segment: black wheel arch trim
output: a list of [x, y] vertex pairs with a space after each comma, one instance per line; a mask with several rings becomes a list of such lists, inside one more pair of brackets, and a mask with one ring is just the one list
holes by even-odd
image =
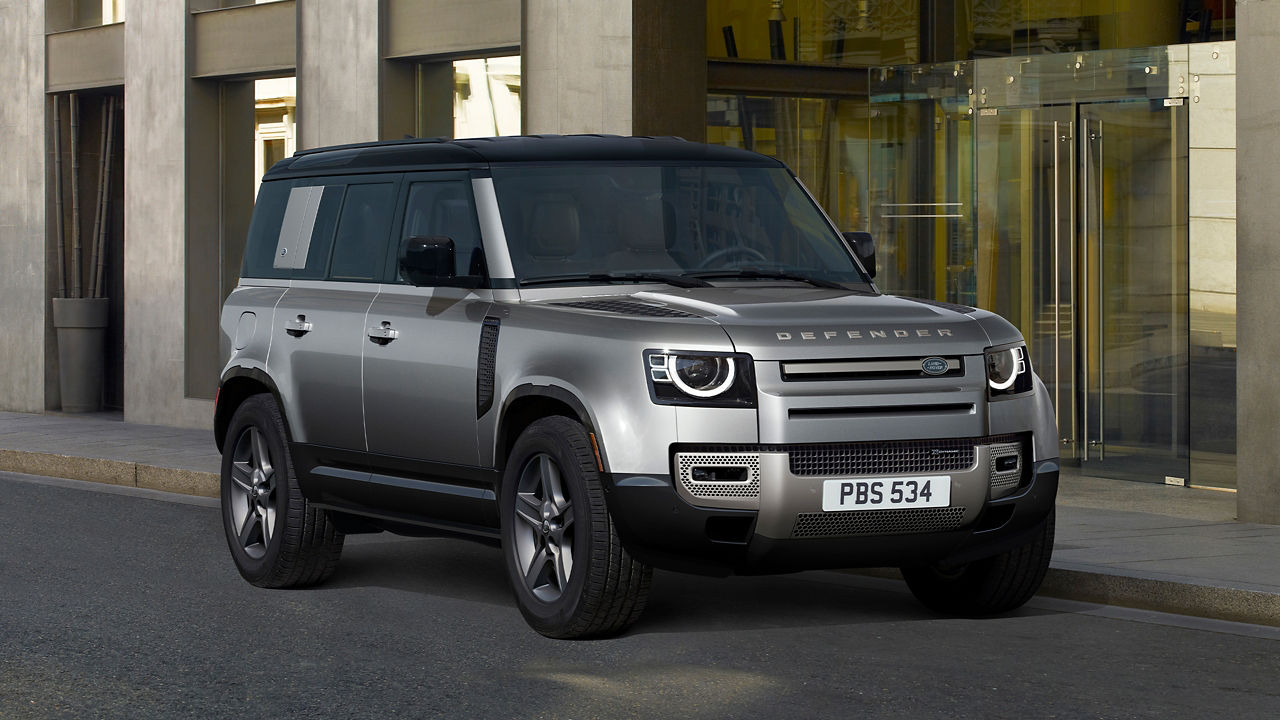
[[226, 433], [235, 410], [246, 398], [255, 393], [248, 393], [232, 406], [223, 403], [222, 391], [231, 381], [243, 378], [254, 382], [264, 387], [273, 396], [281, 415], [288, 438], [292, 437], [289, 420], [285, 411], [285, 405], [277, 385], [266, 372], [258, 368], [239, 366], [235, 366], [225, 371], [219, 382], [217, 400], [215, 404], [214, 430], [216, 446], [221, 453], [225, 441]]
[[507, 395], [503, 401], [498, 419], [495, 437], [495, 467], [500, 468], [505, 467], [506, 458], [504, 454], [506, 445], [514, 443], [515, 438], [507, 438], [506, 431], [509, 410], [515, 402], [524, 398], [535, 397], [558, 401], [569, 407], [594, 441], [601, 465], [606, 473], [610, 470], [604, 440], [599, 434], [593, 415], [583, 401], [573, 392], [563, 387], [555, 385], [538, 385], [527, 383], [515, 387]]

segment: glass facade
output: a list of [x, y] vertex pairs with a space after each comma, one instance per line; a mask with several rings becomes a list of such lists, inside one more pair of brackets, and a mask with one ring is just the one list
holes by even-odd
[[1233, 53], [1233, 4], [1148, 2], [1015, 3], [713, 2], [708, 3], [708, 56], [786, 62], [799, 79], [815, 65], [850, 64], [850, 94], [836, 97], [798, 97], [708, 90], [708, 141], [753, 149], [787, 161], [826, 207], [842, 230], [870, 230], [877, 239], [881, 287], [889, 292], [974, 305], [999, 312], [1020, 328], [1057, 407], [1063, 457], [1094, 475], [1219, 486], [1234, 486], [1235, 404], [1234, 218], [1198, 219], [1192, 191], [1218, 182], [1193, 138], [1234, 111], [1234, 98], [1202, 101], [1196, 59]]
[[1235, 39], [1234, 1], [1222, 0], [927, 0], [918, 3], [891, 0], [708, 0], [707, 44], [709, 57], [843, 64], [864, 67], [997, 57], [1116, 49]]

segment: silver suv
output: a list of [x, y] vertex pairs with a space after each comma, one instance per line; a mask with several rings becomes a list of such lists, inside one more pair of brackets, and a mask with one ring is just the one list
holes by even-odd
[[838, 232], [787, 166], [760, 154], [673, 139], [569, 136], [385, 142], [304, 151], [275, 165], [262, 180], [239, 285], [225, 302], [221, 323], [225, 364], [216, 405], [215, 436], [222, 453], [222, 516], [231, 553], [241, 574], [255, 586], [280, 587], [317, 584], [333, 573], [346, 534], [365, 532], [465, 536], [500, 545], [518, 606], [534, 630], [556, 638], [618, 633], [641, 616], [654, 567], [704, 573], [771, 573], [823, 568], [898, 566], [916, 597], [937, 612], [982, 616], [1019, 607], [1040, 587], [1052, 550], [1058, 469], [1055, 416], [1018, 331], [997, 315], [972, 308], [884, 295], [874, 286], [875, 257], [870, 235]]

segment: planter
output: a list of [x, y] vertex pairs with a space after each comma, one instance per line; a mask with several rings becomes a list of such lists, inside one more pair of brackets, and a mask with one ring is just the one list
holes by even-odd
[[62, 408], [63, 412], [93, 412], [102, 409], [104, 373], [104, 347], [110, 300], [106, 298], [53, 298], [52, 303], [54, 326], [56, 330], [59, 358], [59, 377]]

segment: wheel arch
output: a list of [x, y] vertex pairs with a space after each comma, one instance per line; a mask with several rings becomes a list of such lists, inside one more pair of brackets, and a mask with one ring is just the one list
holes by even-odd
[[560, 386], [526, 384], [515, 387], [504, 400], [498, 422], [498, 429], [495, 439], [495, 468], [505, 468], [507, 459], [519, 436], [530, 425], [540, 419], [553, 416], [563, 416], [581, 423], [592, 440], [599, 468], [606, 472], [608, 467], [603, 441], [599, 436], [593, 417], [585, 403], [573, 392]]
[[284, 405], [278, 389], [271, 377], [260, 369], [247, 367], [233, 367], [225, 373], [219, 386], [215, 401], [214, 433], [217, 449], [222, 452], [231, 419], [241, 404], [251, 396], [266, 393], [271, 394], [279, 409], [285, 426], [286, 433], [290, 433], [288, 419], [284, 414]]

